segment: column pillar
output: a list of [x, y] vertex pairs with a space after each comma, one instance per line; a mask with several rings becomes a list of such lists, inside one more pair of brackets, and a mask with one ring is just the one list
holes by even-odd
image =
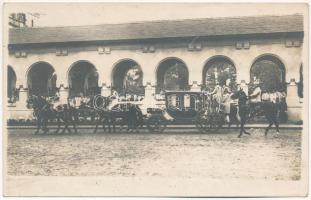
[[302, 120], [302, 105], [304, 104], [300, 103], [300, 101], [298, 95], [298, 88], [297, 83], [296, 83], [294, 78], [293, 78], [289, 80], [291, 81], [290, 82], [287, 86], [287, 93], [286, 100], [287, 106], [288, 120], [292, 122], [296, 122]]
[[193, 81], [192, 85], [191, 86], [190, 90], [196, 92], [200, 92], [201, 91], [201, 87], [198, 85], [197, 81]]
[[19, 97], [17, 102], [16, 100], [16, 109], [20, 110], [24, 110], [27, 109], [27, 104], [28, 94], [28, 90], [24, 88], [23, 87], [22, 85], [19, 89]]
[[107, 97], [111, 95], [111, 88], [110, 87], [105, 84], [107, 83], [103, 83], [102, 86], [101, 91], [101, 95], [105, 97]]
[[32, 110], [27, 108], [28, 92], [28, 90], [21, 85], [20, 84], [19, 92], [19, 96], [18, 101], [16, 101], [15, 107], [11, 109], [9, 109], [9, 114], [10, 114], [9, 118], [14, 119], [33, 119]]
[[59, 100], [61, 104], [67, 104], [68, 102], [69, 93], [69, 89], [68, 87], [64, 87], [64, 85], [62, 84], [60, 84], [59, 95]]
[[146, 86], [145, 87], [145, 96], [142, 102], [142, 108], [146, 113], [147, 108], [150, 108], [155, 107], [156, 102], [155, 95], [155, 86], [152, 86], [150, 82], [147, 82]]

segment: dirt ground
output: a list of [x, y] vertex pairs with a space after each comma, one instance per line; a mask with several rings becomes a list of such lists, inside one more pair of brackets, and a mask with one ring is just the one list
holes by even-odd
[[79, 134], [39, 135], [33, 135], [34, 130], [9, 130], [7, 154], [7, 174], [17, 176], [110, 176], [143, 177], [149, 176], [160, 177], [174, 177], [195, 178], [206, 177], [215, 179], [276, 180], [299, 180], [301, 171], [301, 130], [284, 130], [277, 136], [273, 130], [266, 138], [263, 133], [263, 129], [251, 129], [252, 136], [245, 135], [241, 138], [237, 138], [238, 130], [223, 130], [216, 134], [202, 134], [195, 132], [182, 133], [170, 132], [160, 134], [142, 133], [117, 133], [113, 134], [103, 133], [94, 134], [89, 130], [79, 130]]

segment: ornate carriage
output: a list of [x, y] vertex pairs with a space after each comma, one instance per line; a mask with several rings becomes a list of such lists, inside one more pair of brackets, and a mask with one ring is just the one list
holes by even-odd
[[165, 104], [164, 108], [147, 108], [147, 125], [148, 129], [152, 132], [161, 132], [165, 129], [168, 124], [195, 124], [197, 129], [201, 132], [204, 133], [213, 131], [217, 131], [222, 125], [224, 121], [225, 117], [224, 113], [222, 108], [217, 108], [210, 95], [209, 95], [204, 92], [182, 91], [170, 91], [165, 93]]

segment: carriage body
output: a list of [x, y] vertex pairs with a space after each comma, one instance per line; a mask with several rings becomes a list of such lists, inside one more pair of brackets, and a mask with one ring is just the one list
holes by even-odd
[[193, 91], [168, 91], [164, 93], [165, 98], [164, 106], [157, 106], [154, 108], [148, 108], [149, 114], [147, 122], [148, 129], [154, 132], [159, 132], [164, 130], [167, 124], [195, 124], [197, 128], [200, 132], [206, 132], [213, 129], [214, 131], [216, 127], [219, 127], [218, 124], [223, 124], [219, 121], [224, 119], [220, 117], [220, 112], [212, 108], [212, 104], [210, 95], [202, 91], [197, 92]]

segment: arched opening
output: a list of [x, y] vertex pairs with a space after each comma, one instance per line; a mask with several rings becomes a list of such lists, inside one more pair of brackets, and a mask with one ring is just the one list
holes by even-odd
[[28, 72], [27, 79], [28, 85], [29, 95], [38, 95], [47, 97], [50, 96], [54, 96], [56, 92], [56, 79], [57, 79], [54, 68], [49, 64], [45, 62], [40, 62], [33, 64]]
[[156, 92], [159, 93], [164, 90], [176, 90], [174, 91], [188, 90], [189, 88], [188, 79], [189, 81], [189, 73], [186, 64], [181, 60], [177, 58], [170, 58], [163, 60], [159, 65], [157, 69], [157, 88]]
[[224, 56], [216, 56], [209, 60], [205, 65], [203, 69], [203, 76], [202, 81], [204, 89], [205, 90], [209, 91], [213, 91], [217, 83], [222, 86], [226, 84], [232, 89], [230, 90], [235, 90], [237, 86], [236, 81], [236, 69], [233, 62], [228, 58]]
[[143, 96], [145, 91], [143, 85], [143, 73], [138, 63], [132, 60], [128, 59], [119, 62], [115, 65], [112, 76], [112, 83], [113, 89], [117, 91], [120, 95], [124, 96], [129, 95], [134, 95]]
[[9, 100], [9, 102], [15, 102], [16, 98], [16, 74], [14, 70], [11, 66], [7, 66], [7, 96]]
[[71, 66], [68, 77], [69, 85], [69, 96], [71, 97], [95, 95], [100, 93], [100, 89], [98, 85], [98, 78], [99, 76], [97, 71], [94, 65], [87, 61], [78, 61]]
[[252, 90], [255, 86], [255, 80], [259, 80], [260, 81], [263, 92], [285, 91], [286, 90], [285, 79], [285, 67], [283, 63], [276, 57], [271, 55], [264, 55], [255, 60], [255, 61], [251, 67], [250, 74], [250, 84], [249, 91], [252, 92]]

